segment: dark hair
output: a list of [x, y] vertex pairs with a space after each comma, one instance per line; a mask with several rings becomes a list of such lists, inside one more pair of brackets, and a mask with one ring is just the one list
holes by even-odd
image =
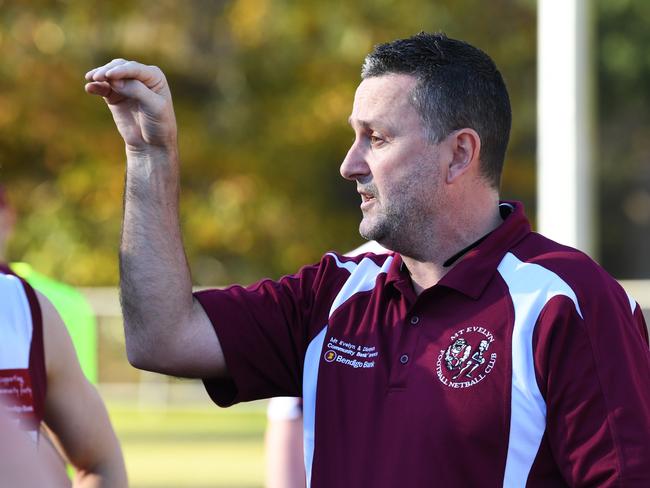
[[494, 62], [487, 54], [465, 42], [449, 38], [443, 33], [431, 34], [422, 32], [414, 36], [375, 46], [374, 50], [365, 59], [361, 74], [362, 79], [393, 73], [413, 75], [418, 81], [413, 91], [413, 102], [424, 123], [431, 141], [436, 144], [453, 131], [462, 128], [472, 128], [478, 133], [481, 140], [481, 172], [492, 185], [498, 188], [511, 126], [511, 111], [508, 93], [503, 79]]

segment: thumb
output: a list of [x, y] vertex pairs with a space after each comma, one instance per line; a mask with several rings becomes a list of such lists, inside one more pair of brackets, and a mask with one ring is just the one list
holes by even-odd
[[140, 81], [135, 79], [119, 79], [115, 80], [108, 80], [109, 83], [113, 91], [124, 97], [136, 100], [146, 106], [159, 106], [161, 97], [150, 89]]
[[[155, 92], [141, 81], [131, 78], [124, 78], [116, 80], [108, 80], [112, 90], [117, 94], [119, 98], [132, 100], [138, 102], [140, 108], [151, 115], [158, 114], [162, 114], [165, 110], [165, 106], [171, 105], [171, 99]], [[111, 103], [110, 98], [107, 102]]]

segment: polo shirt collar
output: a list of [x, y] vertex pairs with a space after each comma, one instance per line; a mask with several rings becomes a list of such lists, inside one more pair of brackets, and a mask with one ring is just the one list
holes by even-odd
[[[523, 204], [519, 202], [505, 201], [500, 203], [501, 210], [512, 208], [510, 214], [506, 216], [502, 224], [493, 231], [476, 247], [469, 250], [441, 280], [436, 286], [442, 286], [456, 290], [472, 298], [477, 299], [489, 283], [504, 255], [518, 242], [531, 232], [530, 224], [524, 212]], [[400, 255], [395, 252], [395, 257], [387, 273], [386, 285], [392, 285], [403, 293], [413, 289], [409, 273]]]
[[394, 257], [387, 272], [385, 284], [387, 286], [393, 286], [403, 294], [407, 294], [414, 293], [409, 273], [402, 259], [402, 256], [398, 253], [394, 253]]

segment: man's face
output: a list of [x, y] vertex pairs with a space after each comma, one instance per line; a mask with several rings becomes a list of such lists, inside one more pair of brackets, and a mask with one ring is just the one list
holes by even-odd
[[390, 249], [404, 253], [410, 252], [417, 240], [428, 235], [435, 226], [435, 216], [442, 203], [440, 158], [444, 156], [444, 147], [429, 143], [420, 117], [410, 100], [416, 79], [407, 75], [390, 74], [366, 79], [358, 87], [349, 121], [355, 132], [355, 139], [340, 168], [343, 177], [357, 182], [357, 189], [362, 199], [361, 208], [363, 215], [359, 230], [363, 238], [376, 240]]

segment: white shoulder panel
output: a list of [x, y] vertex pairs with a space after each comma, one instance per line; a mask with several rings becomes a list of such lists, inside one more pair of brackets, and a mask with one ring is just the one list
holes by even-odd
[[312, 469], [315, 440], [315, 414], [318, 372], [322, 348], [327, 332], [327, 325], [321, 331], [310, 343], [307, 349], [303, 370], [303, 438], [304, 458], [307, 484], [307, 488], [311, 487], [311, 473]]
[[630, 294], [626, 293], [626, 294], [628, 298], [631, 309], [632, 314], [634, 314], [635, 311], [637, 306], [637, 302], [636, 301]]
[[15, 276], [0, 274], [0, 338], [0, 369], [23, 369], [29, 366], [29, 357], [32, 335], [32, 319], [29, 304], [22, 283]]
[[340, 262], [335, 254], [329, 254], [334, 257], [339, 267], [348, 269], [352, 273], [339, 292], [332, 304], [329, 315], [331, 317], [335, 310], [351, 297], [357, 293], [373, 290], [378, 274], [387, 272], [393, 259], [393, 256], [389, 256], [380, 268], [375, 262], [368, 258], [362, 259], [357, 265], [353, 262]]
[[527, 479], [541, 442], [546, 426], [546, 405], [536, 381], [533, 353], [533, 336], [535, 324], [544, 306], [555, 296], [562, 295], [571, 299], [575, 305], [578, 314], [582, 316], [576, 295], [566, 282], [556, 274], [539, 265], [523, 262], [508, 252], [499, 265], [498, 270], [508, 286], [514, 310], [514, 325], [512, 339], [512, 385], [510, 431], [504, 481], [503, 487], [512, 488], [526, 486]]
[[390, 252], [388, 250], [375, 241], [369, 241], [349, 252], [344, 255], [349, 256], [356, 256], [365, 253], [384, 254]]

